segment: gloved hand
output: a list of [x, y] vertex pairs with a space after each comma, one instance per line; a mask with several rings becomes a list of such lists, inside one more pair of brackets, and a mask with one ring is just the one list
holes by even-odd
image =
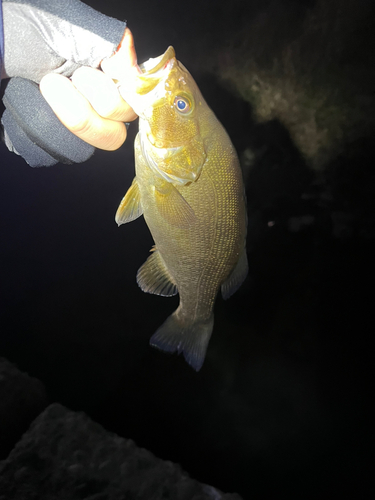
[[[67, 83], [73, 87], [70, 81], [60, 75], [69, 77], [79, 68], [78, 74], [93, 69], [80, 66], [99, 67], [101, 61], [113, 54], [122, 39], [126, 25], [122, 22], [99, 13], [78, 0], [64, 0], [64, 2], [45, 0], [3, 0], [5, 50], [4, 59], [3, 78], [11, 77], [4, 94], [3, 100], [6, 107], [2, 120], [4, 126], [5, 140], [8, 148], [22, 155], [31, 166], [51, 165], [59, 161], [63, 163], [83, 162], [93, 154], [94, 147], [81, 140], [64, 127], [40, 93], [37, 83], [46, 75], [45, 94], [53, 107], [57, 98], [51, 94], [51, 85], [63, 93]], [[124, 130], [122, 143], [126, 136], [125, 124], [118, 122], [119, 130]], [[62, 113], [66, 112], [67, 106], [63, 106]], [[110, 113], [108, 122], [113, 121]]]

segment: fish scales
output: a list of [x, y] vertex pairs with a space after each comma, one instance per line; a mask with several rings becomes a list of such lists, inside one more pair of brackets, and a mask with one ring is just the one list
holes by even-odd
[[[235, 150], [225, 130], [205, 102], [191, 76], [177, 60], [171, 47], [162, 57], [151, 61], [163, 70], [148, 72], [156, 81], [154, 87], [148, 82], [147, 92], [139, 90], [139, 82], [134, 85], [143, 99], [136, 100], [130, 93], [128, 101], [140, 116], [140, 129], [135, 142], [136, 176], [131, 187], [121, 203], [116, 216], [118, 224], [128, 222], [143, 214], [155, 242], [155, 250], [138, 272], [137, 281], [144, 291], [165, 295], [179, 293], [180, 301], [178, 308], [152, 336], [151, 344], [165, 351], [182, 353], [190, 365], [198, 371], [202, 366], [213, 327], [213, 306], [220, 288], [225, 299], [235, 292], [247, 275], [247, 262], [245, 245], [247, 219], [242, 175]], [[141, 76], [147, 81], [147, 70]]]
[[[223, 169], [223, 176], [217, 175], [220, 164], [215, 160], [207, 160], [200, 178], [194, 185], [178, 189], [197, 215], [198, 221], [188, 230], [163, 224], [162, 216], [158, 212], [148, 171], [149, 169], [146, 163], [137, 164], [137, 176], [141, 193], [141, 199], [145, 201], [147, 208], [144, 213], [145, 218], [155, 242], [171, 274], [178, 285], [181, 304], [189, 318], [195, 318], [197, 315], [203, 319], [208, 319], [218, 290], [222, 281], [226, 279], [237, 260], [241, 248], [235, 244], [241, 231], [238, 206], [236, 189], [241, 188], [235, 177]], [[232, 182], [232, 194], [227, 187]], [[225, 192], [221, 187], [224, 182], [227, 188]], [[147, 174], [145, 180], [141, 173]], [[150, 218], [147, 213], [153, 214]]]

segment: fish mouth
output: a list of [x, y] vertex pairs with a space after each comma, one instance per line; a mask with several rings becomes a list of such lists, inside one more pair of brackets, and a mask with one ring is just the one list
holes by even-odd
[[143, 95], [147, 94], [156, 88], [156, 87], [166, 76], [176, 61], [175, 51], [173, 47], [170, 45], [163, 55], [156, 58], [152, 58], [139, 65], [139, 67], [142, 73], [137, 76], [136, 94]]
[[165, 53], [160, 56], [155, 58], [151, 58], [143, 63], [139, 65], [143, 76], [154, 75], [159, 71], [165, 69], [165, 67], [172, 58], [175, 58], [175, 52], [173, 47], [169, 46], [165, 52]]
[[156, 58], [152, 58], [139, 65], [141, 72], [133, 76], [121, 84], [121, 95], [141, 118], [148, 119], [148, 109], [155, 106], [155, 102], [161, 99], [165, 96], [165, 92], [164, 83], [173, 67], [177, 62], [174, 49], [171, 45], [163, 55]]

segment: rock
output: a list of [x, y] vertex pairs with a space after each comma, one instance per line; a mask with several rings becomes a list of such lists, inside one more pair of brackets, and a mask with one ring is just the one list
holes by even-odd
[[20, 371], [12, 364], [4, 358], [0, 358], [0, 459], [6, 458], [10, 451], [35, 418], [47, 405], [47, 398], [43, 384], [38, 380]]
[[99, 425], [90, 420], [85, 414], [73, 412], [58, 404], [52, 404], [36, 419], [6, 460], [0, 463], [0, 500], [76, 500], [80, 499], [95, 500], [123, 500], [127, 499], [148, 500], [166, 499], [181, 500], [241, 500], [237, 494], [224, 494], [212, 487], [191, 479], [178, 465], [157, 458], [147, 450], [140, 448], [132, 441], [108, 432]]

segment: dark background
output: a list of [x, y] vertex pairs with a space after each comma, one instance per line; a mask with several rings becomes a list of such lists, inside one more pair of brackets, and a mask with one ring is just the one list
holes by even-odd
[[[227, 491], [236, 491], [246, 498], [314, 498], [351, 492], [359, 499], [369, 484], [373, 430], [369, 415], [370, 359], [370, 336], [373, 332], [374, 284], [372, 273], [374, 253], [374, 162], [372, 130], [365, 112], [359, 117], [365, 131], [354, 138], [345, 132], [339, 146], [335, 145], [319, 164], [303, 152], [284, 123], [275, 117], [259, 122], [251, 102], [221, 75], [229, 54], [245, 62], [249, 57], [248, 46], [238, 43], [238, 33], [253, 29], [255, 16], [263, 20], [272, 13], [273, 34], [261, 29], [257, 47], [268, 45], [266, 54], [257, 53], [257, 64], [272, 75], [269, 62], [276, 47], [291, 36], [297, 37], [316, 2], [253, 2], [251, 8], [244, 2], [233, 1], [229, 7], [211, 2], [94, 1], [86, 2], [107, 14], [127, 21], [134, 34], [139, 61], [161, 54], [169, 44], [175, 47], [178, 58], [190, 69], [207, 100], [229, 132], [242, 160], [247, 191], [249, 215], [248, 254], [250, 269], [248, 280], [227, 303], [219, 297], [215, 309], [215, 326], [205, 363], [198, 375], [180, 357], [163, 354], [148, 346], [149, 337], [177, 306], [178, 298], [168, 299], [142, 293], [135, 281], [136, 271], [146, 259], [153, 241], [142, 218], [119, 229], [113, 220], [116, 210], [134, 175], [133, 141], [138, 127], [132, 123], [127, 142], [118, 152], [97, 152], [86, 164], [33, 169], [1, 146], [0, 195], [0, 354], [45, 384], [50, 400], [84, 411], [103, 426], [154, 452], [159, 457], [180, 463], [193, 477]], [[350, 55], [365, 71], [368, 67], [367, 51], [374, 39], [358, 24], [347, 28], [353, 35], [355, 53]], [[348, 7], [367, 9], [368, 2], [340, 2]], [[325, 47], [312, 45], [308, 50], [315, 55]], [[274, 12], [289, 12], [291, 17], [275, 16]], [[277, 37], [269, 44], [267, 35]], [[347, 59], [337, 63], [346, 68]]]

